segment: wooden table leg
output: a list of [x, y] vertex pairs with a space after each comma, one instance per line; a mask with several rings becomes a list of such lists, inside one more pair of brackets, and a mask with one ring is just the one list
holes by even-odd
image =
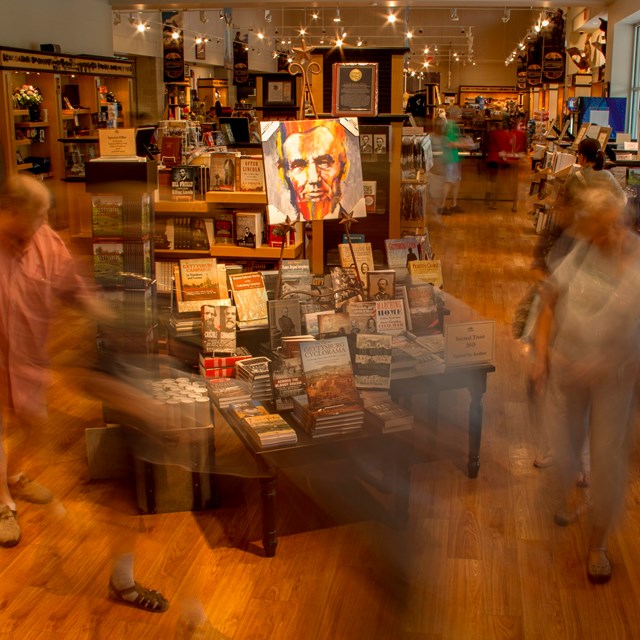
[[266, 557], [271, 557], [275, 556], [277, 544], [278, 544], [277, 536], [276, 515], [276, 476], [269, 477], [260, 479], [261, 487], [262, 514], [263, 532], [263, 545]]
[[475, 386], [470, 388], [471, 396], [471, 401], [469, 411], [469, 447], [468, 476], [471, 478], [477, 478], [480, 464], [479, 459], [483, 419], [483, 400], [484, 390]]

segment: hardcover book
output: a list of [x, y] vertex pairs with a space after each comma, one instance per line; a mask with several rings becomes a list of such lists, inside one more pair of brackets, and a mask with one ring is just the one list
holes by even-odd
[[408, 412], [390, 399], [373, 404], [365, 408], [365, 413], [368, 419], [380, 427], [383, 433], [405, 430], [411, 429], [414, 421], [414, 417], [412, 413]]
[[[374, 269], [374, 264], [372, 246], [370, 242], [364, 242], [350, 245], [353, 249], [353, 256], [349, 244], [339, 244], [338, 247], [341, 267], [356, 267], [363, 282], [366, 278], [366, 273]], [[354, 266], [354, 255], [356, 263]]]
[[294, 277], [290, 276], [285, 279], [283, 275], [281, 283], [282, 288], [281, 292], [282, 298], [288, 299], [292, 298], [304, 301], [310, 300], [311, 288], [312, 280], [313, 278], [311, 274], [306, 275], [301, 275]]
[[243, 420], [249, 416], [268, 415], [267, 409], [257, 400], [249, 400], [249, 401], [238, 403], [233, 402], [229, 406], [234, 416], [240, 420]]
[[214, 404], [220, 408], [226, 407], [233, 402], [242, 403], [251, 399], [251, 390], [249, 385], [245, 381], [232, 378], [219, 378], [206, 381], [210, 398], [213, 400]]
[[407, 285], [407, 295], [409, 304], [412, 329], [415, 333], [423, 333], [435, 331], [439, 330], [438, 301], [438, 290], [433, 285], [424, 283]]
[[219, 298], [219, 288], [217, 268], [217, 262], [215, 258], [196, 258], [192, 259], [182, 259], [179, 263], [181, 296], [183, 301], [202, 300], [213, 300]]
[[96, 284], [105, 287], [113, 287], [123, 284], [124, 260], [124, 246], [123, 242], [93, 242], [93, 255], [94, 273]]
[[350, 321], [350, 330], [352, 334], [367, 333], [372, 334], [377, 332], [376, 323], [376, 302], [372, 301], [351, 301], [348, 306], [348, 314]]
[[206, 369], [215, 368], [221, 368], [234, 366], [236, 362], [252, 357], [249, 351], [244, 346], [238, 346], [233, 353], [218, 351], [216, 351], [211, 354], [201, 352], [199, 355], [199, 364]]
[[365, 202], [366, 214], [375, 214], [377, 206], [377, 181], [363, 181], [364, 198]]
[[202, 327], [202, 344], [204, 352], [211, 352], [222, 351], [233, 352], [236, 348], [236, 308], [233, 306], [217, 306], [203, 305], [201, 309]]
[[318, 338], [330, 338], [349, 335], [351, 332], [351, 324], [349, 314], [345, 312], [323, 313], [318, 315]]
[[216, 153], [211, 155], [210, 166], [210, 189], [213, 191], [234, 191], [236, 188], [236, 169], [237, 153]]
[[235, 366], [233, 365], [226, 367], [206, 368], [199, 364], [199, 372], [201, 376], [208, 379], [223, 378], [231, 378], [235, 377]]
[[217, 210], [214, 215], [213, 224], [214, 236], [216, 244], [234, 244], [234, 238], [233, 227], [234, 217], [232, 213], [221, 210]]
[[182, 138], [177, 136], [163, 136], [161, 144], [161, 161], [165, 166], [170, 167], [174, 165], [182, 163]]
[[267, 294], [261, 273], [257, 272], [247, 272], [249, 273], [234, 274], [229, 276], [234, 303], [237, 308], [238, 321], [242, 322], [263, 320], [266, 324], [267, 316]]
[[237, 211], [235, 215], [236, 239], [236, 244], [239, 246], [254, 248], [262, 247], [262, 239], [264, 231], [263, 218], [263, 214], [259, 212], [241, 212]]
[[258, 447], [265, 448], [288, 444], [295, 444], [297, 441], [297, 435], [295, 430], [277, 413], [257, 416], [250, 416], [245, 419], [246, 429], [247, 434]]
[[[335, 304], [336, 308], [341, 308], [351, 299], [362, 300], [361, 292], [357, 279], [355, 269], [351, 267], [336, 267], [331, 267], [331, 279], [335, 295]], [[366, 286], [366, 282], [363, 282], [364, 286]]]
[[269, 300], [267, 304], [268, 306], [268, 313], [270, 333], [270, 345], [272, 349], [276, 349], [282, 346], [282, 338], [301, 334], [301, 319], [300, 304], [297, 299], [280, 299], [278, 300]]
[[171, 171], [171, 192], [172, 200], [177, 201], [195, 201], [197, 180], [200, 167], [191, 165], [175, 165]]
[[437, 288], [443, 288], [443, 283], [441, 261], [439, 260], [415, 260], [409, 263], [409, 274], [416, 280], [430, 284]]
[[419, 259], [418, 250], [418, 243], [416, 237], [406, 237], [399, 239], [385, 239], [385, 248], [387, 259], [387, 264], [390, 269], [403, 269], [408, 267], [408, 263]]
[[242, 155], [238, 158], [237, 164], [238, 166], [238, 190], [243, 191], [265, 191], [264, 164], [262, 156]]
[[355, 383], [347, 338], [343, 336], [310, 342], [304, 342], [300, 344], [300, 351], [309, 406], [311, 410], [337, 405], [358, 403], [359, 399]]
[[367, 272], [367, 293], [369, 300], [377, 301], [393, 299], [395, 292], [395, 280], [396, 274], [394, 270], [378, 270]]
[[271, 377], [273, 389], [273, 397], [277, 411], [288, 411], [293, 409], [293, 397], [305, 393], [304, 389], [305, 387], [301, 359], [299, 356], [290, 358], [278, 357], [271, 362]]
[[376, 325], [378, 333], [393, 335], [398, 335], [402, 333], [406, 330], [405, 310], [403, 301], [398, 299], [392, 299], [390, 300], [381, 300], [375, 302], [376, 310]]
[[353, 367], [356, 387], [370, 389], [389, 389], [391, 381], [392, 336], [381, 334], [357, 334], [355, 345], [355, 361]]

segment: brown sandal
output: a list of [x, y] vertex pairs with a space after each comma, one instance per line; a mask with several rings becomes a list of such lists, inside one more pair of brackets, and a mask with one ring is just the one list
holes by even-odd
[[[169, 602], [160, 592], [146, 588], [135, 582], [133, 586], [119, 591], [110, 581], [109, 586], [109, 598], [117, 602], [150, 612], [165, 612], [169, 607]], [[135, 595], [134, 599], [130, 598]]]
[[590, 553], [595, 552], [599, 552], [600, 558], [596, 561], [592, 561], [589, 558], [587, 570], [588, 579], [595, 584], [604, 584], [610, 580], [612, 572], [611, 564], [605, 548], [596, 548], [590, 550]]

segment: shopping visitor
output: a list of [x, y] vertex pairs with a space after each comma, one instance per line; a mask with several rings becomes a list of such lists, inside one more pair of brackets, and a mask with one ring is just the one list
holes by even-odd
[[583, 189], [575, 201], [575, 242], [569, 253], [544, 283], [541, 310], [537, 326], [532, 380], [539, 393], [546, 387], [549, 406], [548, 419], [553, 419], [555, 469], [560, 503], [554, 518], [558, 525], [566, 525], [575, 521], [586, 505], [571, 504], [569, 499], [584, 438], [584, 425], [588, 421], [592, 472], [592, 527], [589, 542], [587, 573], [593, 583], [607, 582], [612, 574], [607, 548], [608, 538], [623, 499], [630, 430], [640, 358], [640, 316], [637, 312], [637, 301], [640, 297], [640, 240], [626, 225], [625, 198], [609, 189], [589, 186]]

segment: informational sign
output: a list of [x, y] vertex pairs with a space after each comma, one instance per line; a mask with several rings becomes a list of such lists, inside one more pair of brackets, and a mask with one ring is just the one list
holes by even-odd
[[332, 105], [332, 115], [337, 116], [376, 116], [378, 109], [378, 81], [377, 74], [379, 66], [375, 63], [334, 63], [333, 68]]
[[98, 129], [99, 138], [100, 158], [123, 158], [136, 156], [135, 129], [131, 128], [125, 128], [121, 129]]
[[447, 367], [456, 367], [492, 363], [494, 358], [495, 328], [495, 321], [480, 321], [465, 323], [448, 323], [445, 327], [445, 362]]

